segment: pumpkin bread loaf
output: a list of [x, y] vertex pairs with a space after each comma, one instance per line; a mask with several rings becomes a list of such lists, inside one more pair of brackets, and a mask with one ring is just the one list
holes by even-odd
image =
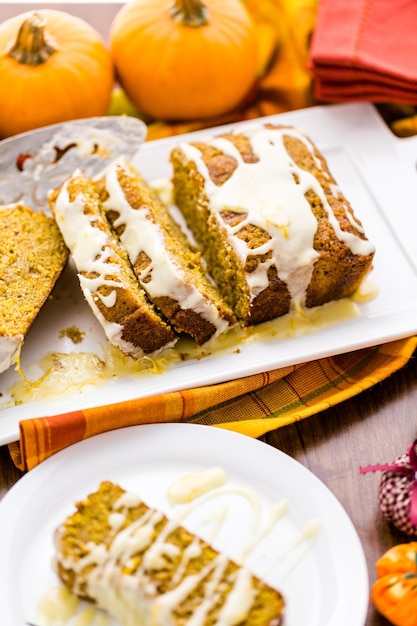
[[93, 182], [77, 171], [62, 187], [52, 192], [49, 198], [51, 209], [75, 263], [83, 295], [102, 326], [109, 341], [126, 353], [136, 358], [146, 355], [155, 355], [176, 343], [177, 338], [172, 329], [158, 314], [138, 284], [126, 252], [115, 235], [106, 217]]
[[203, 344], [227, 330], [235, 321], [233, 314], [208, 276], [199, 254], [191, 246], [186, 236], [171, 216], [168, 207], [163, 205], [154, 189], [150, 187], [132, 165], [120, 158], [107, 168], [97, 184], [104, 209], [129, 256], [130, 260], [140, 284], [156, 307], [173, 326], [178, 333], [187, 333], [199, 344]]
[[201, 249], [210, 273], [242, 325], [251, 325], [273, 319], [295, 309], [317, 306], [354, 294], [372, 267], [374, 247], [367, 239], [361, 224], [354, 215], [351, 207], [330, 173], [324, 158], [305, 134], [295, 128], [255, 123], [216, 137], [206, 136], [199, 141], [179, 144], [172, 152], [174, 199]]
[[59, 229], [52, 218], [21, 205], [0, 206], [0, 372], [8, 369], [17, 359], [22, 345], [28, 331], [51, 292], [66, 264], [68, 257], [68, 251]]
[[73, 592], [81, 597], [95, 602], [98, 607], [106, 610], [123, 625], [140, 624], [144, 626], [184, 626], [192, 621], [195, 626], [207, 626], [240, 624], [248, 626], [278, 626], [283, 623], [284, 601], [281, 594], [253, 575], [244, 567], [240, 567], [173, 520], [168, 520], [163, 513], [150, 508], [135, 495], [110, 482], [103, 482], [97, 491], [78, 503], [76, 512], [67, 518], [55, 531], [55, 567], [60, 578]]

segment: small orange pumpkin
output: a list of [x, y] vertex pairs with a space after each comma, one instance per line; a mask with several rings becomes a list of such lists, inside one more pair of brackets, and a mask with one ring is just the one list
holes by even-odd
[[371, 590], [371, 599], [377, 610], [395, 626], [416, 626], [417, 622], [417, 541], [408, 543], [396, 545], [386, 552], [376, 563], [377, 579]]
[[166, 120], [203, 119], [216, 116], [231, 110], [243, 100], [255, 82], [258, 64], [257, 57], [258, 43], [254, 22], [240, 0], [182, 0], [132, 0], [123, 6], [114, 19], [110, 31], [109, 41], [118, 79], [129, 98], [142, 111], [153, 118]]
[[0, 136], [4, 137], [50, 124], [78, 118], [105, 115], [108, 108], [114, 81], [114, 70], [110, 53], [98, 33], [86, 22], [65, 12], [45, 9], [34, 12], [27, 12], [11, 18], [0, 24]]

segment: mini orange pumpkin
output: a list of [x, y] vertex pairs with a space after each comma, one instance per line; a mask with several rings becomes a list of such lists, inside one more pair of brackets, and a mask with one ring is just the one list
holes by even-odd
[[371, 590], [371, 598], [377, 610], [395, 626], [416, 626], [417, 622], [417, 541], [408, 543], [396, 545], [386, 552], [376, 563], [377, 579]]
[[258, 45], [255, 26], [241, 0], [167, 0], [132, 0], [123, 6], [113, 21], [110, 31], [110, 47], [119, 81], [128, 96], [139, 109], [153, 118], [170, 120], [201, 119], [219, 115], [232, 109], [244, 99], [255, 82], [258, 64], [257, 57]]
[[34, 12], [27, 12], [11, 18], [0, 24], [0, 136], [4, 137], [46, 125], [72, 119], [104, 115], [108, 108], [114, 81], [114, 70], [110, 53], [98, 33], [84, 21], [65, 12], [45, 9]]

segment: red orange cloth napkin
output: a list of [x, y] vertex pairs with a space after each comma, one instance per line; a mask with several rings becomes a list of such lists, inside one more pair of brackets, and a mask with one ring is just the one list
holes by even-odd
[[417, 104], [417, 1], [411, 0], [320, 0], [310, 54], [310, 60], [314, 83], [314, 94], [319, 100], [330, 101], [366, 100], [374, 102], [399, 102]]

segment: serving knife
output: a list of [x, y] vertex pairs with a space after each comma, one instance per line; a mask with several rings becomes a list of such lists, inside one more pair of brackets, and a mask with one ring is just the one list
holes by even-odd
[[146, 138], [147, 128], [141, 119], [125, 116], [108, 116], [104, 117], [87, 118], [51, 125], [17, 135], [0, 141], [0, 205], [5, 205], [19, 203], [24, 204], [35, 210], [49, 211], [47, 198], [50, 190], [61, 184], [77, 169], [81, 169], [86, 176], [93, 177], [100, 173], [110, 162], [121, 156], [125, 156], [128, 160], [132, 158]]

